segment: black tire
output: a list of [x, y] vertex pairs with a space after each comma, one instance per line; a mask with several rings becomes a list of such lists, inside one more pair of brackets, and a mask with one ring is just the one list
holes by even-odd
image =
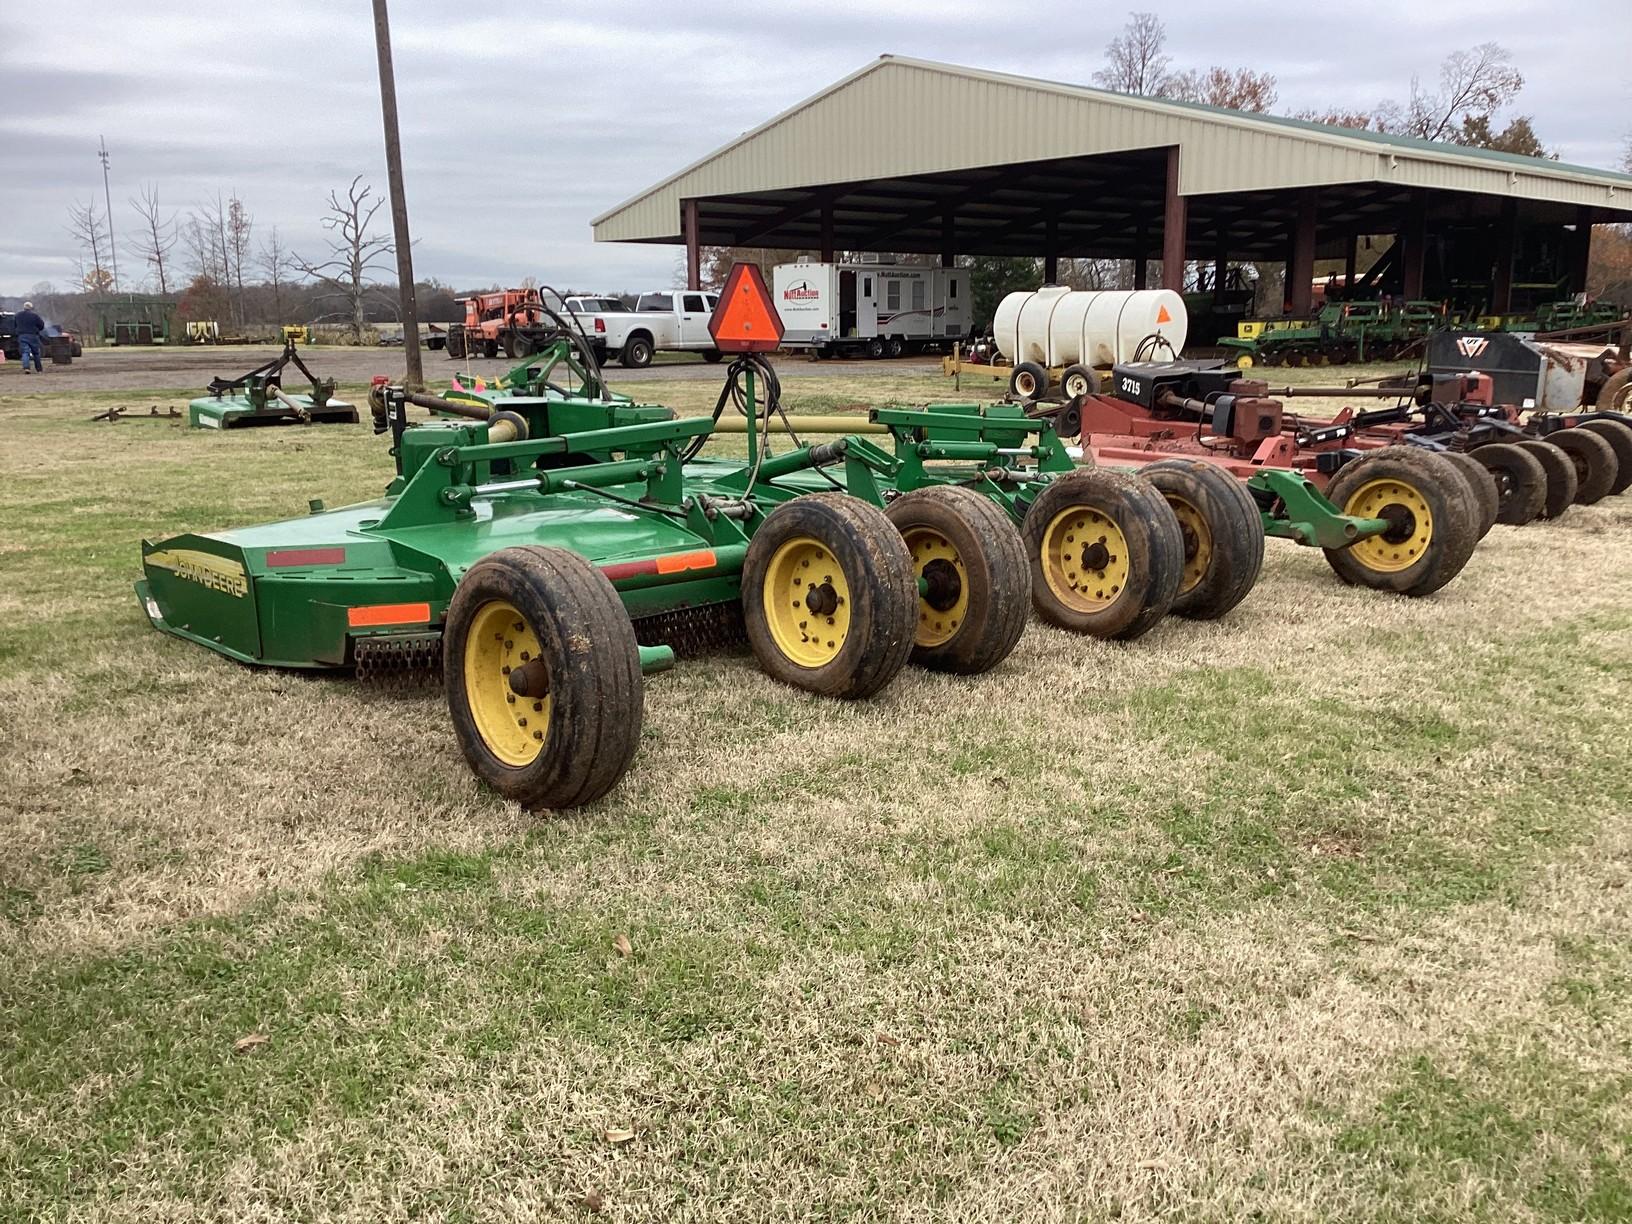
[[1531, 454], [1540, 461], [1546, 475], [1546, 487], [1542, 508], [1537, 517], [1543, 519], [1557, 519], [1575, 502], [1577, 479], [1574, 463], [1560, 448], [1550, 442], [1536, 439], [1524, 439], [1514, 444]]
[[1477, 447], [1470, 456], [1490, 473], [1497, 489], [1498, 501], [1497, 521], [1506, 525], [1521, 526], [1532, 522], [1542, 513], [1547, 493], [1547, 473], [1540, 460], [1528, 451], [1513, 443], [1493, 443]]
[[643, 334], [637, 334], [627, 338], [620, 352], [620, 363], [627, 368], [644, 368], [651, 365], [655, 352], [651, 339]]
[[[593, 802], [611, 791], [627, 770], [638, 748], [643, 718], [643, 684], [634, 629], [609, 579], [581, 556], [563, 549], [528, 546], [505, 549], [486, 557], [466, 572], [449, 604], [444, 635], [445, 688], [454, 731], [473, 772], [502, 795], [530, 809], [566, 809]], [[542, 659], [547, 696], [516, 690], [513, 676]], [[542, 717], [543, 727], [527, 728], [525, 720]]]
[[498, 355], [498, 344], [496, 339], [488, 339], [483, 341], [482, 346], [483, 356], [488, 359], [495, 359]]
[[865, 351], [867, 357], [875, 360], [882, 359], [886, 353], [886, 344], [884, 339], [880, 337], [875, 337], [866, 342]]
[[521, 356], [520, 343], [520, 338], [514, 331], [507, 331], [503, 338], [503, 350], [507, 359], [514, 360]]
[[1469, 454], [1458, 452], [1441, 452], [1443, 456], [1455, 465], [1468, 485], [1477, 512], [1476, 517], [1477, 539], [1483, 540], [1497, 520], [1499, 509], [1499, 496], [1495, 480], [1489, 471]]
[[1049, 383], [1048, 371], [1044, 367], [1036, 362], [1020, 362], [1013, 368], [1009, 382], [1009, 395], [1022, 400], [1034, 400], [1046, 395]]
[[913, 576], [928, 581], [928, 590], [917, 593], [916, 627], [911, 662], [924, 667], [961, 674], [979, 674], [991, 670], [1008, 656], [1023, 633], [1029, 614], [1030, 574], [1024, 547], [1007, 513], [994, 502], [972, 490], [950, 485], [925, 487], [894, 499], [884, 513], [900, 532], [910, 554]]
[[[763, 669], [776, 680], [822, 695], [855, 699], [870, 697], [886, 686], [905, 665], [914, 645], [918, 595], [911, 558], [899, 532], [879, 509], [843, 493], [824, 493], [801, 496], [773, 510], [751, 539], [744, 561], [741, 594], [747, 637]], [[818, 570], [833, 566], [820, 584], [809, 580], [812, 560]], [[829, 606], [811, 611], [815, 591], [820, 591]], [[808, 621], [828, 621], [812, 635]], [[822, 629], [840, 631], [824, 640]]]
[[1344, 548], [1323, 550], [1331, 566], [1346, 583], [1413, 596], [1427, 595], [1444, 587], [1463, 569], [1477, 542], [1474, 497], [1459, 470], [1442, 456], [1400, 445], [1381, 448], [1345, 465], [1329, 485], [1326, 496], [1344, 514], [1396, 520], [1398, 525], [1383, 535], [1359, 540]]
[[1616, 478], [1612, 483], [1609, 491], [1611, 495], [1619, 495], [1632, 485], [1632, 427], [1621, 421], [1609, 419], [1597, 419], [1582, 423], [1578, 428], [1597, 434], [1608, 442], [1614, 450], [1617, 462]]
[[1169, 459], [1146, 465], [1139, 471], [1165, 498], [1177, 517], [1184, 545], [1184, 569], [1171, 612], [1193, 619], [1217, 619], [1236, 607], [1254, 587], [1261, 570], [1266, 542], [1259, 508], [1241, 482], [1216, 465], [1201, 460]]
[[899, 337], [891, 337], [886, 344], [886, 355], [893, 360], [901, 357], [906, 353], [906, 343]]
[[1596, 398], [1596, 408], [1601, 411], [1627, 412], [1632, 410], [1632, 366], [1610, 376], [1602, 385]]
[[716, 364], [720, 362], [724, 355], [720, 349], [707, 349], [702, 352], [703, 360], [707, 363], [712, 364]]
[[[1087, 468], [1054, 479], [1033, 502], [1022, 529], [1031, 575], [1032, 605], [1041, 617], [1053, 625], [1103, 638], [1131, 641], [1151, 629], [1172, 607], [1184, 571], [1184, 543], [1177, 519], [1160, 492], [1147, 480], [1110, 470]], [[1122, 537], [1119, 543], [1106, 524]]]
[[465, 354], [465, 339], [462, 333], [451, 333], [446, 340], [445, 351], [450, 359], [462, 359]]
[[1097, 371], [1088, 366], [1080, 364], [1072, 364], [1063, 370], [1060, 381], [1061, 393], [1068, 399], [1075, 399], [1081, 396], [1098, 393], [1100, 389], [1100, 381]]
[[1549, 434], [1544, 439], [1566, 452], [1575, 468], [1577, 480], [1575, 504], [1589, 505], [1597, 503], [1610, 493], [1619, 474], [1619, 466], [1614, 448], [1609, 441], [1596, 433], [1568, 427]]

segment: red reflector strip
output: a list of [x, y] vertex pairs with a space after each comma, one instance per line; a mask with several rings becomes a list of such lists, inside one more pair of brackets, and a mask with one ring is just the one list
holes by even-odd
[[637, 576], [657, 574], [665, 575], [694, 570], [714, 569], [718, 563], [714, 550], [699, 550], [691, 552], [665, 555], [660, 557], [601, 566], [601, 572], [609, 579], [615, 581]]
[[311, 549], [283, 550], [268, 552], [265, 557], [266, 564], [272, 568], [283, 568], [338, 565], [345, 563], [345, 548], [316, 548]]
[[429, 602], [421, 602], [353, 607], [348, 610], [348, 624], [352, 627], [366, 627], [413, 623], [428, 623], [432, 617]]

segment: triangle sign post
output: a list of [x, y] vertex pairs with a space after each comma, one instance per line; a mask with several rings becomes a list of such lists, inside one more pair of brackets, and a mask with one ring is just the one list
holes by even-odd
[[724, 352], [770, 352], [778, 348], [784, 335], [784, 328], [760, 270], [756, 264], [740, 262], [733, 265], [707, 328], [718, 349]]

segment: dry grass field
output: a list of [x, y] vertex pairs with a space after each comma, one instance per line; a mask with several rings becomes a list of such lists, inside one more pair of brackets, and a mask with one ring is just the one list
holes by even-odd
[[[133, 599], [141, 537], [252, 522], [375, 495], [387, 476], [385, 448], [364, 426], [206, 433], [163, 422], [89, 423], [110, 404], [184, 403], [187, 392], [53, 392], [7, 376], [0, 399], [0, 1219], [895, 1220], [1618, 1220], [1632, 1211], [1632, 494], [1521, 530], [1496, 526], [1460, 579], [1416, 602], [1343, 588], [1318, 553], [1273, 540], [1258, 589], [1221, 623], [1168, 622], [1129, 647], [1032, 626], [1007, 665], [973, 681], [909, 671], [878, 701], [842, 706], [775, 686], [742, 654], [692, 663], [649, 681], [643, 751], [611, 799], [566, 817], [529, 816], [478, 788], [457, 752], [439, 695], [370, 693], [345, 680], [251, 671], [152, 631]], [[868, 397], [947, 397], [930, 375], [808, 378], [786, 370], [788, 407], [829, 412]], [[712, 405], [714, 383], [645, 381], [641, 395], [694, 410]]]

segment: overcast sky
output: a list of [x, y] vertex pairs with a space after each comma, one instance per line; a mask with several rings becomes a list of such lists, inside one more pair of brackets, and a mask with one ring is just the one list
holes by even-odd
[[[670, 283], [676, 248], [591, 243], [589, 219], [885, 52], [1086, 84], [1132, 4], [837, 0], [818, 5], [710, 0], [576, 4], [392, 0], [392, 22], [416, 273], [465, 286], [524, 278], [589, 290], [645, 289]], [[136, 227], [128, 201], [146, 181], [157, 185], [164, 204], [183, 211], [220, 191], [239, 194], [254, 217], [257, 239], [274, 225], [294, 249], [317, 256], [325, 194], [360, 172], [383, 194], [385, 181], [370, 6], [367, 0], [222, 0], [148, 5], [0, 0], [0, 295], [73, 280], [73, 243], [64, 226], [72, 202], [103, 199], [97, 140], [105, 136], [111, 154], [114, 219], [123, 287], [143, 271], [124, 245]], [[1617, 166], [1632, 122], [1632, 18], [1627, 0], [1436, 0], [1371, 0], [1366, 4], [1248, 6], [1174, 2], [1159, 5], [1175, 67], [1249, 64], [1279, 77], [1280, 109], [1369, 107], [1407, 92], [1413, 72], [1431, 83], [1446, 52], [1490, 39], [1508, 46], [1528, 81], [1515, 112], [1533, 114], [1539, 136], [1568, 162]]]

